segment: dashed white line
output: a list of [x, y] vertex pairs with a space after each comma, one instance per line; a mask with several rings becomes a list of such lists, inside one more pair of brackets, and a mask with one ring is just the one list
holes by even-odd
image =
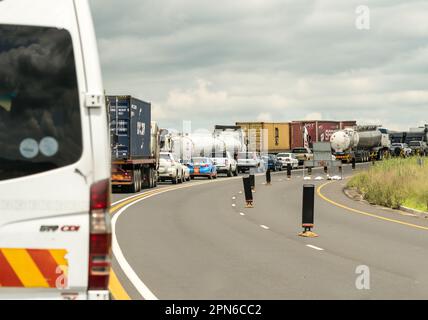
[[236, 199], [235, 195], [233, 198], [232, 196], [232, 200], [236, 200]]
[[271, 229], [269, 227], [264, 225], [260, 225], [260, 227], [266, 230], [267, 230]]
[[236, 207], [236, 204], [232, 204], [232, 207]]
[[241, 212], [240, 213], [241, 216], [245, 216], [245, 214]]
[[311, 245], [305, 245], [308, 247], [314, 249], [318, 251], [324, 251], [324, 249], [322, 248]]

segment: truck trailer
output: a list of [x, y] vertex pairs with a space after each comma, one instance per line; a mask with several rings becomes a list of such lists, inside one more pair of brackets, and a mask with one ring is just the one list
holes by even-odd
[[130, 96], [107, 96], [107, 107], [109, 108], [110, 122], [111, 147], [112, 165], [112, 185], [114, 189], [119, 189], [128, 191], [132, 193], [138, 192], [143, 188], [152, 188], [156, 186], [157, 182], [157, 171], [159, 164], [159, 130], [156, 124], [151, 122], [151, 104], [140, 100]]
[[365, 162], [377, 160], [383, 160], [383, 158], [389, 154], [391, 143], [388, 131], [380, 126], [358, 126], [354, 129], [352, 128], [336, 131], [331, 137], [330, 142], [336, 159], [348, 163], [354, 160], [357, 162]]

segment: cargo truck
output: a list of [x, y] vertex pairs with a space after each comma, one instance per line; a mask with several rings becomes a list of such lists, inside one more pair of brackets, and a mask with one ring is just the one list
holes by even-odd
[[356, 162], [367, 162], [373, 160], [381, 160], [389, 154], [391, 143], [389, 135], [387, 130], [378, 126], [357, 126], [355, 129], [351, 128], [335, 132], [330, 139], [331, 145], [337, 160], [342, 160], [342, 162], [351, 162], [354, 158]]
[[151, 104], [140, 100], [130, 96], [107, 96], [107, 105], [109, 109], [110, 121], [111, 148], [112, 164], [112, 185], [114, 190], [119, 189], [133, 193], [141, 191], [142, 188], [154, 188], [157, 184], [157, 171], [159, 163], [159, 130], [157, 124], [151, 122]]

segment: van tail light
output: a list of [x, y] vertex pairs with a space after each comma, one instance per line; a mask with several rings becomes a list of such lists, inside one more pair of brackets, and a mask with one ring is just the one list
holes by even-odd
[[109, 179], [106, 179], [93, 184], [90, 191], [90, 238], [88, 286], [88, 290], [107, 290], [108, 288], [111, 260], [111, 243], [112, 239], [111, 232], [111, 224], [109, 211], [110, 205], [110, 183]]

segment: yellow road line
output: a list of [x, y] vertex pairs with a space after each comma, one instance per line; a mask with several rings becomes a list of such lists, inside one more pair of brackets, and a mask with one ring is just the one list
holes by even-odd
[[386, 221], [403, 225], [423, 230], [428, 230], [428, 227], [423, 226], [405, 222], [399, 220], [393, 219], [388, 218], [371, 213], [366, 212], [348, 207], [344, 205], [338, 203], [328, 198], [324, 195], [321, 192], [324, 187], [334, 182], [328, 182], [318, 187], [317, 192], [318, 196], [320, 197], [327, 202], [336, 206], [352, 212], [367, 216], [378, 219]]
[[110, 274], [109, 286], [109, 289], [115, 300], [131, 300], [130, 296], [127, 293], [121, 284], [112, 268]]

